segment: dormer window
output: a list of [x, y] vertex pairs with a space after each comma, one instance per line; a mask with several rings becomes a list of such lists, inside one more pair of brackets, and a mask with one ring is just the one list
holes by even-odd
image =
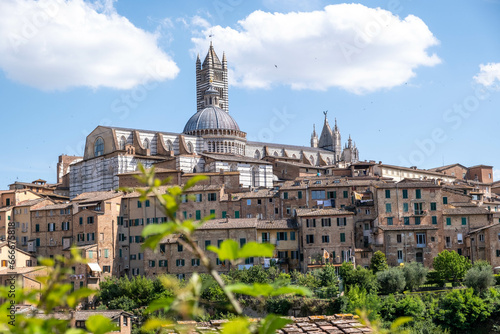
[[94, 156], [97, 157], [103, 155], [104, 151], [104, 140], [100, 137], [95, 141], [94, 146]]

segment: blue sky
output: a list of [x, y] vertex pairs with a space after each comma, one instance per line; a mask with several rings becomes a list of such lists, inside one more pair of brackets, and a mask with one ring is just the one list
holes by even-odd
[[4, 0], [0, 5], [0, 87], [3, 154], [0, 163], [0, 190], [15, 181], [30, 181], [40, 178], [55, 182], [58, 154], [82, 155], [85, 136], [100, 124], [180, 133], [195, 109], [195, 62], [197, 51], [203, 59], [211, 39], [220, 58], [225, 50], [231, 72], [229, 96], [230, 113], [252, 140], [309, 146], [313, 123], [320, 133], [324, 118], [322, 111], [327, 110], [331, 125], [336, 117], [344, 143], [350, 134], [358, 146], [361, 159], [422, 168], [430, 168], [458, 162], [464, 165], [488, 164], [500, 169], [500, 158], [497, 149], [500, 102], [500, 1], [489, 0], [467, 1], [362, 1], [356, 4], [337, 1], [220, 0], [208, 1], [162, 1]]

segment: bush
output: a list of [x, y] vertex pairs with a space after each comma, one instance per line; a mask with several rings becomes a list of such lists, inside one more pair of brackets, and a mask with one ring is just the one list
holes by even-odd
[[389, 294], [403, 291], [403, 290], [406, 285], [406, 283], [403, 271], [399, 268], [393, 267], [377, 273], [377, 280], [380, 287], [380, 291], [385, 294]]
[[287, 316], [289, 311], [294, 303], [292, 299], [294, 297], [286, 296], [280, 296], [278, 297], [268, 298], [266, 301], [266, 309], [268, 313], [270, 313], [282, 315]]
[[440, 287], [441, 287], [445, 286], [445, 280], [441, 277], [440, 273], [434, 270], [432, 270], [427, 273], [427, 283], [430, 284], [434, 284]]
[[416, 288], [425, 283], [429, 270], [424, 267], [422, 263], [414, 262], [405, 264], [402, 268], [406, 283], [405, 289], [413, 291]]
[[495, 281], [495, 285], [500, 285], [500, 274], [494, 274]]
[[364, 309], [370, 311], [369, 316], [370, 321], [378, 318], [381, 307], [380, 298], [374, 293], [369, 293], [364, 289], [357, 286], [353, 286], [342, 299], [340, 302], [341, 306], [341, 311], [344, 313], [355, 313], [357, 309]]
[[444, 250], [435, 257], [433, 261], [433, 267], [439, 274], [442, 279], [449, 282], [455, 282], [459, 281], [463, 279], [467, 270], [471, 268], [470, 260], [459, 254], [454, 251], [450, 251]]
[[474, 266], [470, 269], [467, 272], [464, 279], [464, 283], [468, 288], [473, 288], [476, 293], [481, 293], [487, 290], [491, 286], [495, 283], [495, 280], [491, 266], [487, 265], [488, 266]]

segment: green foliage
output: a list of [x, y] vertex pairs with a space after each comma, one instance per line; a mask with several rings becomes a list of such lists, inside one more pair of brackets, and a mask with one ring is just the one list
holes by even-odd
[[389, 294], [403, 291], [406, 285], [405, 277], [403, 272], [400, 268], [394, 267], [389, 268], [383, 271], [379, 271], [376, 275], [378, 283], [380, 287], [380, 291], [385, 294]]
[[435, 257], [433, 261], [433, 266], [435, 270], [439, 273], [440, 278], [446, 281], [451, 282], [455, 282], [463, 279], [467, 270], [471, 268], [471, 264], [469, 260], [463, 256], [460, 255], [454, 251], [450, 251], [444, 250]]
[[104, 334], [110, 332], [119, 330], [119, 328], [116, 324], [112, 323], [110, 319], [101, 315], [92, 315], [86, 320], [85, 324], [87, 329], [91, 332], [95, 334]]
[[229, 239], [222, 242], [219, 248], [211, 245], [207, 249], [217, 254], [221, 261], [229, 260], [235, 264], [242, 260], [246, 258], [253, 257], [273, 257], [274, 246], [270, 244], [266, 243], [260, 244], [256, 242], [251, 242], [247, 243], [240, 249], [237, 242], [233, 240]]
[[375, 274], [380, 271], [384, 271], [384, 270], [388, 269], [388, 266], [386, 257], [384, 253], [380, 251], [376, 251], [373, 255], [371, 259], [370, 268], [374, 274]]
[[441, 300], [437, 317], [438, 321], [448, 328], [453, 332], [462, 332], [470, 329], [478, 323], [490, 316], [491, 312], [488, 306], [483, 299], [475, 295], [473, 289], [470, 288], [465, 290], [455, 290], [449, 293]]
[[494, 274], [495, 281], [495, 285], [500, 285], [500, 274]]
[[434, 284], [440, 287], [444, 286], [446, 281], [441, 277], [441, 273], [435, 270], [430, 270], [427, 274], [426, 278], [427, 280], [426, 284]]
[[464, 279], [464, 283], [468, 288], [473, 288], [476, 293], [481, 293], [486, 291], [490, 286], [494, 285], [495, 281], [492, 268], [489, 264], [485, 265], [483, 264], [481, 265], [475, 265], [470, 269], [467, 272]]
[[356, 310], [363, 309], [371, 311], [368, 316], [368, 319], [372, 321], [378, 318], [381, 307], [381, 302], [379, 297], [374, 293], [369, 293], [364, 289], [357, 286], [352, 286], [349, 290], [345, 296], [341, 310], [344, 313], [355, 313]]
[[351, 263], [344, 262], [339, 270], [339, 275], [344, 281], [345, 286], [347, 291], [353, 286], [357, 286], [371, 293], [375, 293], [379, 290], [379, 285], [376, 277], [371, 270], [363, 268], [359, 266], [355, 269]]
[[315, 275], [311, 272], [309, 272], [305, 273], [305, 274], [295, 270], [291, 273], [292, 281], [297, 285], [306, 287], [310, 289], [314, 289], [321, 286], [321, 280]]
[[327, 265], [323, 267], [323, 268], [315, 270], [314, 273], [318, 278], [320, 281], [320, 286], [325, 287], [338, 286], [338, 281], [339, 281], [335, 271], [335, 267], [331, 265]]
[[409, 263], [405, 263], [402, 269], [405, 279], [406, 285], [405, 289], [412, 291], [420, 286], [425, 283], [429, 270], [422, 265], [424, 264], [417, 262], [413, 262]]

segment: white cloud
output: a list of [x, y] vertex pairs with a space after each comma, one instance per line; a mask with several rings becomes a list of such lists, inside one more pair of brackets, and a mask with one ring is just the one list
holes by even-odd
[[201, 36], [191, 38], [195, 45], [193, 52], [206, 53], [210, 33], [214, 33], [213, 42], [215, 47], [225, 50], [232, 70], [230, 78], [232, 85], [251, 88], [266, 88], [280, 84], [289, 85], [294, 89], [326, 90], [331, 87], [339, 87], [348, 91], [360, 94], [397, 86], [403, 84], [415, 76], [415, 69], [421, 66], [432, 66], [441, 62], [436, 54], [429, 54], [426, 49], [439, 43], [427, 26], [420, 18], [410, 15], [403, 20], [386, 10], [369, 8], [359, 4], [341, 4], [328, 6], [319, 11], [303, 12], [293, 12], [286, 14], [255, 11], [238, 23], [238, 28], [215, 26], [201, 32]]
[[173, 79], [179, 71], [174, 61], [158, 47], [158, 34], [150, 33], [136, 27], [126, 18], [117, 14], [113, 7], [113, 0], [103, 0], [92, 2], [80, 0], [1, 0], [0, 5], [0, 67], [9, 79], [43, 90], [59, 90], [78, 86], [97, 87], [108, 87], [120, 89], [129, 89], [146, 82]]
[[475, 76], [473, 78], [476, 82], [484, 86], [495, 89], [500, 89], [500, 63], [490, 63], [486, 64], [480, 64], [480, 72]]

